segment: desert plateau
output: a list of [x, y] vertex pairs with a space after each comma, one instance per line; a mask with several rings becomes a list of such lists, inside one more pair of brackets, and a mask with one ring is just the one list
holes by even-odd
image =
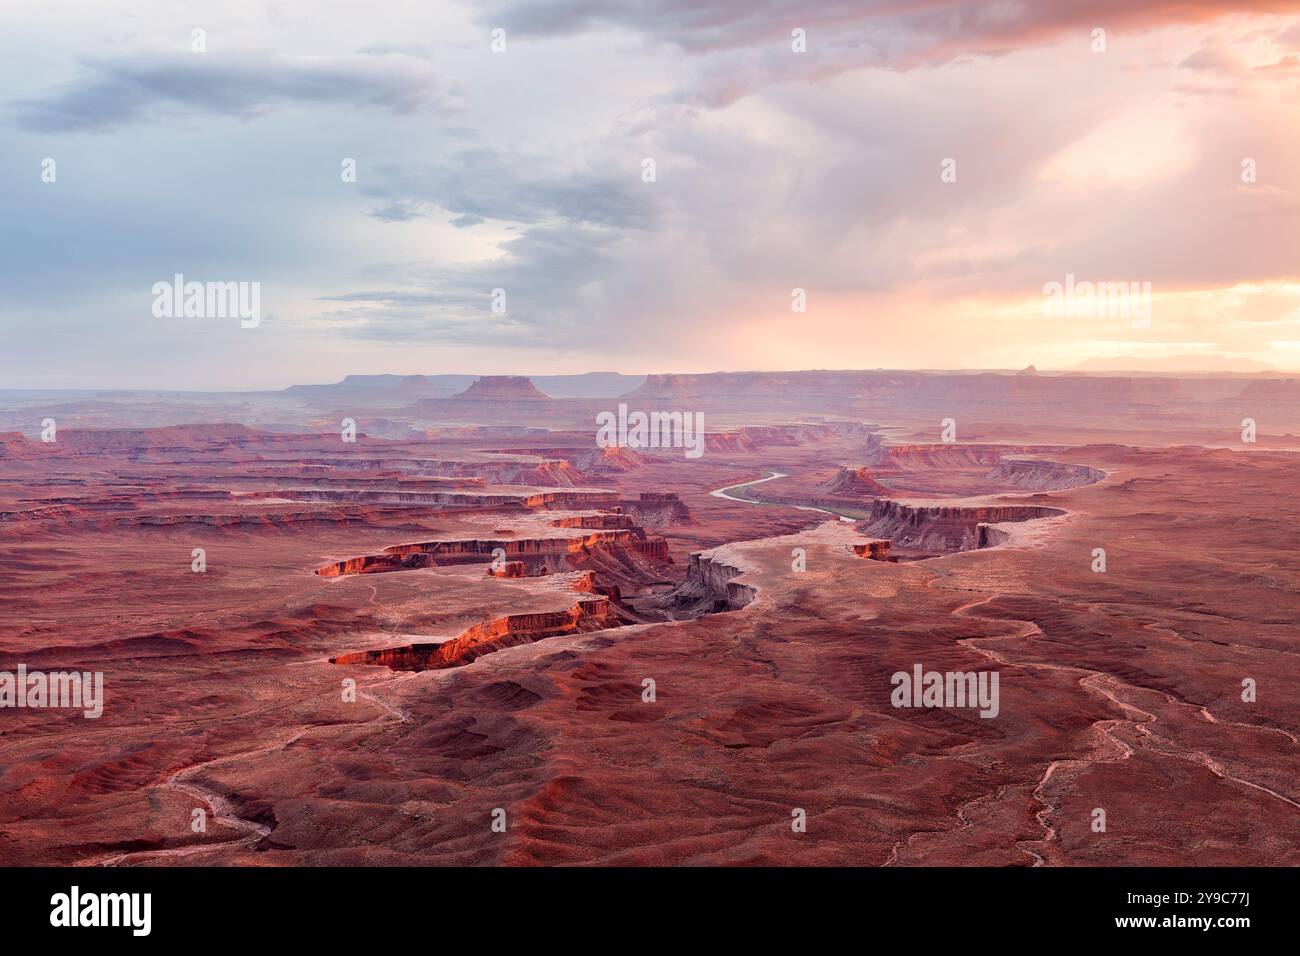
[[[1300, 864], [1295, 622], [1300, 611], [1296, 499], [1300, 386], [1290, 378], [1055, 374], [1015, 373], [804, 372], [613, 377], [587, 396], [549, 397], [546, 378], [485, 376], [447, 386], [431, 375], [233, 395], [109, 392], [57, 398], [5, 394], [0, 412], [0, 671], [103, 673], [102, 715], [20, 707], [0, 713], [0, 859], [7, 864], [102, 866], [721, 864], [1010, 866]], [[620, 408], [700, 413], [703, 451], [597, 443], [595, 417]], [[898, 706], [894, 674], [997, 672], [996, 714], [960, 706]], [[1261, 422], [1256, 442], [1242, 443], [1242, 418]]]

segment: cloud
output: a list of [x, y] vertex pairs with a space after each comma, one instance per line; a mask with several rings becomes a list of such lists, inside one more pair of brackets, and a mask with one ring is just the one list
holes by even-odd
[[[533, 348], [554, 348], [557, 342], [572, 341], [606, 318], [598, 306], [599, 287], [617, 267], [612, 251], [618, 244], [618, 235], [609, 229], [567, 225], [530, 227], [522, 235], [501, 244], [501, 255], [483, 262], [433, 266], [417, 263], [396, 263], [382, 270], [405, 287], [354, 291], [321, 297], [321, 301], [346, 305], [321, 317], [345, 336], [395, 343], [428, 343], [491, 344]], [[492, 311], [495, 289], [505, 290], [506, 313]]]
[[420, 218], [426, 218], [428, 214], [424, 211], [420, 202], [416, 200], [394, 200], [371, 211], [370, 216], [384, 222], [407, 222]]
[[307, 104], [381, 109], [399, 115], [454, 107], [457, 98], [447, 90], [432, 67], [424, 60], [394, 53], [335, 57], [291, 57], [271, 54], [139, 53], [127, 56], [82, 60], [80, 73], [61, 87], [42, 96], [10, 103], [15, 123], [32, 132], [53, 133], [88, 131], [105, 132], [133, 124], [163, 120], [177, 113], [203, 113], [249, 119], [289, 106]]
[[[642, 246], [655, 242], [660, 211], [656, 186], [640, 181], [639, 153], [624, 157], [607, 144], [593, 140], [579, 157], [548, 157], [475, 145], [438, 154], [438, 158], [425, 164], [378, 167], [362, 188], [366, 194], [384, 201], [369, 214], [386, 222], [402, 222], [446, 211], [451, 226], [462, 229], [492, 221], [519, 233], [497, 245], [497, 254], [489, 259], [435, 266], [419, 263], [400, 263], [379, 269], [392, 283], [377, 291], [353, 291], [321, 298], [348, 306], [324, 317], [347, 336], [388, 341], [486, 343], [535, 348], [553, 347], [556, 341], [580, 339], [608, 320], [614, 308], [608, 297], [627, 287], [620, 278], [627, 269], [619, 254], [631, 245]], [[509, 310], [505, 316], [491, 312], [492, 289], [506, 289]]]
[[[552, 348], [556, 341], [583, 337], [612, 314], [606, 296], [625, 287], [619, 278], [624, 268], [616, 252], [630, 243], [653, 243], [659, 212], [654, 187], [641, 181], [638, 162], [618, 157], [603, 159], [609, 150], [595, 143], [570, 167], [560, 160], [477, 146], [447, 152], [429, 164], [379, 167], [363, 188], [366, 194], [385, 201], [369, 215], [390, 223], [430, 217], [435, 209], [447, 212], [453, 227], [468, 228], [490, 221], [509, 224], [519, 234], [499, 244], [498, 254], [490, 259], [432, 267], [421, 263], [401, 263], [379, 270], [391, 278], [391, 286], [322, 297], [322, 301], [346, 304], [323, 317], [347, 336], [386, 341], [488, 343], [529, 348]], [[505, 288], [509, 305], [505, 316], [490, 311], [492, 289]]]
[[873, 33], [876, 49], [918, 59], [945, 60], [964, 51], [1008, 49], [1049, 42], [1067, 30], [1085, 27], [1141, 29], [1202, 22], [1227, 14], [1295, 12], [1292, 0], [1065, 0], [1048, 3], [989, 3], [985, 0], [690, 0], [628, 0], [599, 4], [584, 0], [501, 0], [479, 19], [526, 36], [560, 36], [607, 28], [630, 30], [698, 54], [776, 42], [785, 46], [792, 28], [806, 29], [811, 42], [826, 42]]
[[[676, 47], [699, 59], [698, 70], [684, 80], [672, 98], [714, 107], [727, 105], [765, 85], [792, 79], [819, 80], [861, 67], [904, 69], [943, 64], [968, 55], [1000, 56], [1028, 47], [1051, 43], [1072, 32], [1088, 43], [1092, 29], [1099, 27], [1114, 33], [1200, 23], [1230, 14], [1294, 12], [1294, 0], [1055, 0], [1050, 3], [1018, 2], [989, 3], [985, 0], [698, 0], [629, 0], [600, 4], [584, 0], [501, 0], [479, 16], [479, 22], [525, 36], [559, 37], [599, 30], [618, 30], [638, 34], [652, 42]], [[806, 31], [806, 51], [797, 55], [791, 51], [791, 30]]]
[[[522, 224], [522, 238], [502, 245], [500, 258], [461, 269], [428, 270], [393, 289], [428, 293], [427, 299], [373, 296], [356, 304], [354, 334], [546, 347], [556, 341], [591, 350], [630, 334], [671, 341], [733, 330], [788, 314], [790, 289], [804, 287], [823, 310], [805, 321], [824, 331], [831, 302], [862, 302], [862, 329], [884, 329], [903, 314], [941, 334], [953, 303], [1017, 302], [1070, 271], [1098, 280], [1151, 279], [1161, 291], [1289, 273], [1283, 255], [1296, 235], [1275, 196], [1258, 196], [1261, 219], [1246, 219], [1256, 195], [1239, 196], [1237, 143], [1253, 141], [1256, 117], [1227, 121], [1231, 106], [1223, 98], [1194, 110], [1153, 109], [1150, 104], [1188, 72], [1175, 67], [1204, 38], [1172, 30], [1165, 55], [1151, 65], [1149, 50], [1118, 43], [1102, 69], [1085, 44], [1065, 65], [1056, 49], [1032, 49], [994, 64], [963, 63], [944, 70], [847, 72], [824, 83], [771, 88], [728, 110], [700, 112], [646, 132], [630, 149], [615, 133], [562, 160], [570, 169], [533, 156], [476, 148], [449, 153], [430, 166], [380, 170], [373, 192], [386, 200], [448, 210], [458, 226], [482, 219]], [[512, 322], [486, 317], [488, 295], [493, 287], [508, 288]], [[659, 156], [659, 182], [640, 183], [636, 156]], [[958, 157], [959, 181], [941, 182], [940, 160]], [[1030, 325], [1024, 332], [1051, 340], [1065, 333]], [[924, 349], [899, 332], [897, 348]], [[437, 298], [455, 293], [457, 309]], [[933, 317], [910, 317], [932, 307]]]
[[415, 167], [386, 166], [376, 171], [377, 182], [365, 185], [365, 193], [388, 201], [370, 214], [385, 221], [404, 221], [422, 212], [430, 204], [455, 215], [454, 224], [462, 228], [491, 220], [533, 225], [555, 221], [628, 229], [649, 229], [655, 216], [648, 190], [639, 177], [639, 167], [619, 169], [616, 160], [598, 164], [593, 159], [574, 169], [559, 168], [554, 161], [538, 157], [517, 155], [480, 147], [452, 151], [436, 163]]
[[1277, 36], [1277, 44], [1289, 50], [1300, 50], [1300, 18], [1292, 23]]
[[[1132, 330], [1044, 324], [1038, 299], [1048, 279], [1150, 280], [1167, 305], [1150, 335], [1244, 349], [1297, 338], [1286, 296], [1209, 296], [1195, 313], [1197, 290], [1300, 282], [1292, 250], [1300, 244], [1294, 86], [1300, 58], [1283, 56], [1283, 38], [1299, 39], [1292, 19], [1195, 24], [1229, 8], [1193, 0], [1153, 3], [781, 2], [505, 3], [484, 19], [509, 31], [510, 54], [491, 56], [479, 22], [389, 35], [351, 20], [309, 35], [302, 24], [258, 34], [278, 54], [127, 56], [76, 38], [62, 88], [12, 58], [7, 69], [18, 122], [34, 131], [96, 130], [108, 135], [68, 138], [48, 150], [33, 136], [29, 156], [58, 156], [59, 184], [42, 184], [35, 173], [0, 178], [0, 206], [17, 226], [0, 262], [8, 294], [0, 319], [26, 331], [0, 360], [0, 372], [69, 368], [41, 338], [41, 322], [81, 349], [89, 378], [105, 360], [153, 377], [149, 364], [171, 371], [184, 345], [113, 338], [136, 321], [150, 282], [173, 273], [259, 279], [282, 320], [289, 363], [267, 363], [264, 381], [286, 384], [293, 368], [447, 362], [446, 343], [494, 361], [518, 346], [540, 370], [565, 349], [625, 368], [857, 364], [1024, 364], [1121, 339]], [[186, 134], [161, 151], [140, 125], [190, 116]], [[363, 176], [344, 187], [335, 171], [340, 155], [359, 156]], [[437, 36], [436, 69], [421, 47], [395, 48], [391, 40]], [[245, 367], [275, 325], [267, 322], [256, 341], [230, 369]], [[1089, 52], [1092, 27], [1108, 30], [1108, 54]], [[810, 311], [791, 317], [793, 287], [807, 289]], [[808, 54], [791, 52], [789, 31], [808, 30]], [[297, 56], [316, 48], [366, 52], [326, 59]], [[1242, 157], [1258, 160], [1259, 182], [1241, 182]], [[641, 158], [656, 158], [658, 182], [641, 182]], [[274, 122], [216, 123], [210, 117], [254, 118], [278, 110]], [[958, 180], [940, 180], [940, 162], [955, 157]], [[493, 288], [508, 293], [506, 314], [491, 311]], [[1165, 21], [1174, 29], [1135, 36]]]
[[1236, 74], [1244, 68], [1243, 62], [1225, 47], [1207, 41], [1178, 65], [1182, 68], [1214, 73]]

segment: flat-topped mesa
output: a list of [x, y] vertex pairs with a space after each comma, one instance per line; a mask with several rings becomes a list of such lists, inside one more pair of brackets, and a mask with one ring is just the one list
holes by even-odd
[[870, 536], [889, 539], [895, 548], [926, 554], [944, 554], [993, 546], [1006, 540], [1005, 534], [987, 526], [1005, 522], [1018, 522], [1063, 515], [1064, 510], [1045, 506], [1012, 505], [948, 506], [914, 506], [887, 499], [876, 499], [872, 504], [872, 516], [854, 525], [858, 530]]
[[621, 626], [625, 623], [607, 596], [581, 599], [567, 610], [514, 614], [487, 620], [471, 626], [452, 639], [441, 643], [416, 643], [398, 647], [343, 654], [330, 658], [330, 662], [341, 665], [383, 665], [395, 670], [420, 671], [463, 666], [484, 655], [506, 648], [558, 636], [596, 631]]
[[481, 376], [462, 392], [454, 396], [452, 400], [492, 401], [516, 402], [520, 401], [539, 402], [549, 402], [553, 400], [536, 388], [529, 377], [522, 376]]

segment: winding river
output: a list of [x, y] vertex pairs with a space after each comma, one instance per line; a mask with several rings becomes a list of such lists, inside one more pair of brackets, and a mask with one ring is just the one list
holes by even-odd
[[828, 509], [806, 505], [781, 505], [775, 502], [766, 502], [745, 497], [739, 497], [730, 493], [748, 487], [787, 476], [787, 474], [775, 471], [771, 471], [764, 477], [740, 484], [725, 486], [710, 492], [711, 496], [729, 500], [757, 505], [793, 507], [799, 510], [814, 511], [839, 517], [841, 521], [852, 522], [856, 519]]

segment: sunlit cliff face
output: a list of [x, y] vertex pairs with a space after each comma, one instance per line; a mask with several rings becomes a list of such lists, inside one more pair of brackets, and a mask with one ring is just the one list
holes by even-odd
[[[928, 1], [884, 7], [841, 3], [636, 5], [596, 14], [579, 2], [355, 6], [328, 0], [307, 13], [251, 0], [199, 18], [160, 0], [68, 1], [0, 13], [5, 139], [0, 195], [9, 223], [0, 260], [0, 374], [8, 386], [273, 387], [356, 372], [462, 371], [516, 373], [823, 367], [1065, 367], [1096, 358], [1215, 355], [1300, 368], [1300, 10], [1295, 2], [987, 4]], [[258, 327], [150, 313], [150, 286], [179, 272], [203, 282], [260, 282], [263, 318]], [[1132, 302], [1078, 291], [1099, 284], [1137, 288]], [[1045, 307], [1053, 283], [1073, 289], [1067, 310]]]

